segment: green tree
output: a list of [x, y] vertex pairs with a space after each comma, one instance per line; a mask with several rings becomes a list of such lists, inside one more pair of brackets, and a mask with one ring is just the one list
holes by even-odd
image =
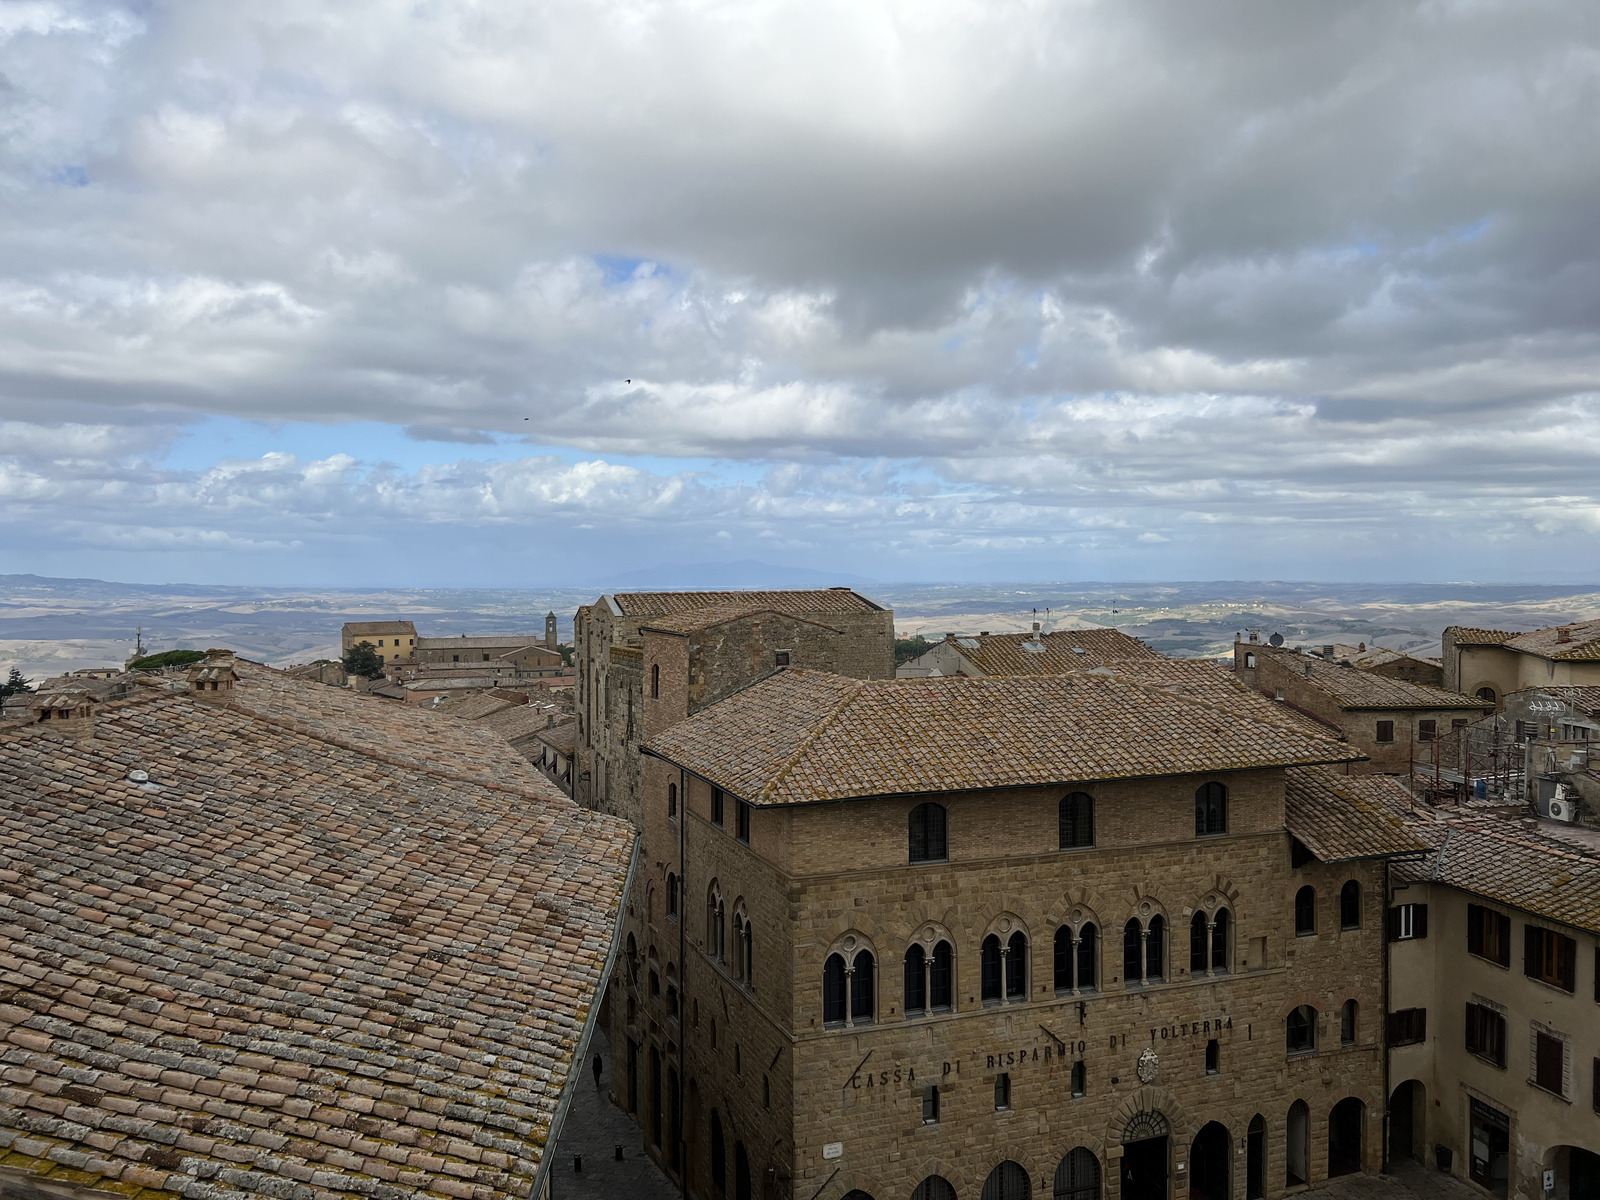
[[13, 666], [6, 681], [0, 685], [0, 699], [19, 694], [30, 693], [34, 691], [29, 680], [23, 676], [19, 668]]
[[897, 666], [903, 665], [927, 652], [933, 645], [922, 635], [918, 634], [910, 638], [896, 638], [895, 643], [895, 660]]
[[202, 660], [207, 656], [200, 650], [176, 649], [144, 657], [129, 663], [130, 669], [155, 671], [170, 666], [188, 666]]
[[384, 675], [383, 663], [371, 642], [361, 641], [354, 646], [343, 656], [342, 665], [349, 674], [370, 679], [378, 678]]

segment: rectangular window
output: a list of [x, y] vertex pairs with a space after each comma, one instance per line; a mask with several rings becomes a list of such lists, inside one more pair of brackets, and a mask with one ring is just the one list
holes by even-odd
[[1394, 720], [1383, 720], [1376, 723], [1376, 742], [1381, 743], [1392, 743], [1394, 739]]
[[1464, 718], [1457, 718], [1451, 720], [1451, 726], [1452, 732], [1465, 728], [1468, 724], [1468, 720]]
[[1207, 1042], [1205, 1054], [1205, 1074], [1210, 1075], [1218, 1074], [1220, 1070], [1220, 1047], [1218, 1039], [1212, 1039]]
[[1431, 742], [1435, 740], [1437, 729], [1437, 722], [1431, 718], [1417, 721], [1418, 742]]
[[1470, 954], [1487, 959], [1504, 967], [1510, 967], [1511, 944], [1510, 917], [1483, 906], [1468, 904], [1468, 949]]
[[1491, 1008], [1475, 1003], [1468, 1003], [1466, 1007], [1465, 1044], [1467, 1051], [1503, 1069], [1506, 1065], [1506, 1024], [1504, 1016]]
[[924, 1124], [938, 1123], [940, 1118], [939, 1090], [937, 1086], [928, 1086], [924, 1088], [922, 1102], [922, 1119]]
[[1008, 1073], [1001, 1073], [996, 1076], [994, 1088], [994, 1107], [996, 1111], [1005, 1111], [1010, 1109], [1011, 1103], [1011, 1082]]
[[1080, 1059], [1073, 1064], [1071, 1076], [1071, 1096], [1076, 1097], [1082, 1097], [1086, 1095], [1086, 1063]]
[[790, 665], [790, 651], [786, 650], [775, 651], [775, 665], [781, 667], [786, 667]]
[[1426, 1008], [1410, 1008], [1389, 1013], [1389, 1042], [1391, 1046], [1397, 1046], [1421, 1043], [1426, 1040]]
[[1576, 944], [1574, 940], [1552, 930], [1525, 925], [1524, 975], [1570, 992], [1575, 992], [1575, 970]]
[[751, 816], [752, 806], [742, 800], [738, 802], [737, 815], [737, 839], [748, 846], [750, 840]]
[[1563, 1075], [1565, 1044], [1561, 1039], [1536, 1031], [1534, 1036], [1535, 1044], [1534, 1085], [1559, 1096], [1564, 1096]]
[[712, 814], [712, 823], [719, 828], [724, 826], [724, 794], [720, 788], [713, 788], [711, 802]]
[[1390, 941], [1419, 939], [1427, 937], [1427, 905], [1422, 903], [1410, 903], [1393, 906], [1389, 909], [1388, 932]]

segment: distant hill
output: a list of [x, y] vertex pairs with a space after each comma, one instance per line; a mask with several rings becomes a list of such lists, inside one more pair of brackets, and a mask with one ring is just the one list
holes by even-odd
[[720, 563], [666, 563], [627, 572], [603, 581], [601, 585], [610, 590], [622, 590], [652, 588], [697, 590], [788, 589], [870, 585], [873, 581], [847, 573], [773, 564], [752, 560]]

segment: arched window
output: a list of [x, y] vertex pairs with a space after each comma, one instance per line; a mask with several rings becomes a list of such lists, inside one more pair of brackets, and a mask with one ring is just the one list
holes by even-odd
[[1350, 1046], [1354, 1045], [1357, 1039], [1358, 1023], [1358, 1002], [1352, 998], [1345, 1001], [1341, 1010], [1341, 1045]]
[[1497, 696], [1494, 688], [1487, 686], [1478, 688], [1476, 693], [1477, 697], [1487, 703], [1493, 704], [1497, 702]]
[[1059, 848], [1064, 849], [1094, 846], [1093, 816], [1093, 798], [1085, 792], [1071, 792], [1059, 802], [1058, 817]]
[[1246, 1200], [1264, 1200], [1266, 1171], [1266, 1125], [1264, 1117], [1258, 1113], [1250, 1121], [1247, 1132]]
[[927, 984], [926, 973], [927, 957], [921, 944], [913, 943], [906, 951], [904, 962], [904, 992], [903, 1009], [907, 1016], [925, 1013], [927, 1006]]
[[981, 981], [981, 999], [985, 1002], [996, 1002], [1002, 999], [1003, 991], [1002, 959], [1000, 938], [996, 935], [990, 934], [982, 942], [980, 967]]
[[1220, 973], [1228, 970], [1230, 914], [1226, 908], [1219, 908], [1212, 912], [1197, 910], [1191, 919], [1190, 944], [1190, 972], [1197, 975], [1212, 972]]
[[723, 958], [725, 949], [725, 908], [718, 883], [714, 880], [708, 889], [706, 917], [706, 952], [709, 957], [719, 960]]
[[953, 951], [949, 942], [942, 940], [934, 947], [929, 979], [930, 1002], [934, 1011], [950, 1011], [953, 1007]]
[[851, 1011], [851, 1023], [871, 1023], [874, 1016], [875, 976], [875, 959], [870, 951], [862, 950], [855, 957], [850, 989]]
[[956, 1193], [952, 1185], [941, 1176], [934, 1175], [926, 1178], [913, 1189], [910, 1200], [956, 1200]]
[[1204, 910], [1197, 910], [1193, 915], [1191, 921], [1190, 956], [1190, 970], [1192, 974], [1203, 974], [1209, 969], [1208, 921]]
[[1316, 1044], [1316, 1029], [1317, 1015], [1315, 1009], [1305, 1004], [1291, 1011], [1286, 1019], [1286, 1047], [1288, 1054], [1314, 1051]]
[[982, 1188], [981, 1200], [1031, 1200], [1031, 1181], [1025, 1169], [1015, 1162], [1008, 1160], [998, 1165], [990, 1172]]
[[1098, 929], [1093, 923], [1085, 923], [1079, 930], [1077, 954], [1077, 988], [1081, 991], [1092, 991], [1097, 989], [1098, 971]]
[[1295, 897], [1294, 908], [1295, 932], [1298, 937], [1316, 933], [1316, 905], [1314, 888], [1308, 885], [1299, 889]]
[[635, 935], [630, 931], [627, 936], [626, 947], [627, 968], [630, 981], [636, 984], [638, 975], [639, 959]]
[[660, 671], [659, 664], [651, 664], [651, 699], [659, 699], [660, 695]]
[[1143, 928], [1137, 917], [1128, 921], [1124, 928], [1124, 952], [1123, 975], [1124, 981], [1129, 984], [1141, 982], [1143, 978]]
[[678, 806], [678, 788], [676, 783], [669, 783], [667, 791], [667, 806], [669, 819], [676, 818]]
[[1094, 1153], [1085, 1147], [1077, 1147], [1061, 1160], [1055, 1172], [1053, 1192], [1053, 1200], [1100, 1200], [1101, 1176], [1099, 1163]]
[[942, 806], [935, 803], [928, 802], [917, 805], [912, 811], [909, 818], [909, 861], [913, 863], [943, 861], [947, 858], [946, 811]]
[[1290, 1107], [1287, 1118], [1285, 1180], [1286, 1186], [1302, 1186], [1309, 1182], [1309, 1107], [1304, 1100], [1297, 1099]]
[[1231, 966], [1231, 915], [1228, 909], [1220, 908], [1215, 913], [1212, 930], [1211, 969], [1215, 972], [1227, 972]]
[[717, 1190], [722, 1191], [726, 1185], [726, 1151], [723, 1128], [719, 1112], [714, 1107], [710, 1113], [710, 1138], [711, 1156], [710, 1167], [712, 1183]]
[[846, 972], [844, 958], [839, 954], [830, 954], [825, 963], [823, 985], [824, 1025], [843, 1024], [847, 1018]]
[[678, 876], [669, 872], [667, 880], [667, 914], [670, 919], [677, 919], [679, 912], [679, 885]]
[[1165, 959], [1165, 919], [1158, 914], [1151, 918], [1148, 927], [1148, 935], [1146, 939], [1146, 981], [1158, 981], [1164, 979]]
[[1026, 936], [1019, 930], [1012, 934], [1008, 944], [1005, 968], [1005, 993], [1008, 1000], [1026, 999], [1028, 989], [1028, 944]]
[[1345, 930], [1359, 929], [1361, 922], [1361, 899], [1359, 882], [1352, 879], [1343, 884], [1340, 895], [1340, 918], [1341, 928]]
[[1195, 827], [1196, 836], [1209, 836], [1227, 833], [1227, 788], [1219, 782], [1208, 782], [1196, 790]]
[[1074, 987], [1073, 977], [1074, 957], [1073, 932], [1069, 926], [1063, 925], [1056, 929], [1054, 937], [1053, 960], [1053, 976], [1054, 986], [1057, 991], [1068, 991]]
[[753, 939], [751, 923], [742, 900], [736, 902], [734, 921], [735, 944], [734, 949], [734, 974], [747, 987], [753, 988]]

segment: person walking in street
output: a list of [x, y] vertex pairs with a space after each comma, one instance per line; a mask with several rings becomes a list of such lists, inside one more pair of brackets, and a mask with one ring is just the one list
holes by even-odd
[[601, 1088], [602, 1064], [602, 1057], [598, 1052], [593, 1055], [593, 1073], [597, 1090]]

